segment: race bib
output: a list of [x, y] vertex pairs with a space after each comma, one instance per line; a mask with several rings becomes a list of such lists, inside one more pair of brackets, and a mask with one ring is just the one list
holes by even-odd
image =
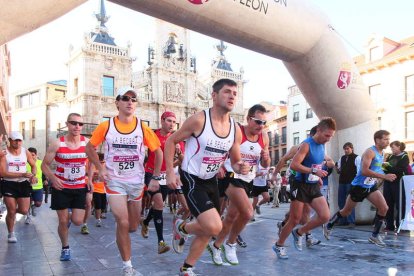
[[9, 163], [8, 164], [8, 171], [11, 172], [20, 172], [20, 173], [28, 171], [26, 169], [26, 163], [24, 162], [11, 162]]
[[211, 178], [215, 175], [216, 175], [220, 167], [224, 161], [226, 157], [203, 157], [202, 162], [200, 168], [200, 178], [207, 179]]
[[365, 178], [363, 185], [364, 183], [364, 185], [368, 185], [372, 186], [376, 184], [377, 183], [377, 179], [372, 177], [369, 177]]
[[130, 156], [114, 156], [113, 160], [114, 168], [114, 174], [117, 176], [121, 177], [126, 176], [130, 176], [134, 175], [137, 171], [137, 167], [139, 159], [139, 155], [134, 155]]
[[[309, 174], [308, 179], [309, 182], [317, 182], [319, 180], [319, 176], [313, 174]], [[315, 168], [319, 170], [323, 169], [322, 168], [322, 165], [320, 164], [312, 164], [311, 168], [313, 169]]]
[[75, 182], [76, 180], [81, 178], [85, 176], [85, 166], [80, 165], [76, 166], [77, 165], [69, 167], [64, 167], [64, 177], [67, 181], [71, 182]]

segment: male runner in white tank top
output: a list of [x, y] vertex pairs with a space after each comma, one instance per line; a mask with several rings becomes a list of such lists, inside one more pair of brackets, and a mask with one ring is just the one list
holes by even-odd
[[207, 110], [196, 113], [185, 121], [180, 129], [169, 137], [165, 145], [164, 152], [166, 165], [167, 183], [171, 189], [177, 189], [177, 180], [174, 173], [173, 162], [176, 144], [186, 139], [185, 155], [180, 170], [183, 191], [186, 197], [189, 208], [196, 219], [190, 223], [186, 223], [181, 220], [175, 220], [173, 235], [173, 247], [175, 251], [181, 238], [185, 238], [191, 233], [194, 237], [190, 251], [180, 271], [181, 276], [194, 276], [193, 267], [202, 254], [212, 236], [217, 236], [223, 227], [219, 213], [219, 200], [216, 173], [229, 154], [234, 172], [245, 175], [251, 170], [249, 165], [241, 161], [240, 146], [242, 136], [240, 129], [231, 119], [230, 114], [236, 104], [237, 94], [237, 83], [228, 79], [221, 79], [214, 83], [212, 95], [213, 107]]

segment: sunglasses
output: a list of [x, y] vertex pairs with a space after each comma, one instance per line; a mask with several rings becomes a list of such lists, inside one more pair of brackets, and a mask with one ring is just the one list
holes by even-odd
[[125, 95], [124, 95], [120, 97], [120, 100], [125, 102], [129, 102], [131, 100], [133, 102], [137, 102], [137, 98], [136, 97], [132, 97]]
[[79, 125], [81, 128], [84, 124], [85, 123], [74, 121], [68, 121], [68, 123], [74, 126]]
[[251, 119], [258, 125], [266, 125], [267, 121], [265, 120], [261, 120], [256, 118], [250, 117], [250, 119]]

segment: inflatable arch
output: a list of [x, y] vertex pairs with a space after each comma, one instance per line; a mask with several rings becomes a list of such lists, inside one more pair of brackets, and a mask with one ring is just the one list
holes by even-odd
[[[376, 125], [374, 107], [351, 58], [348, 54], [341, 40], [333, 30], [327, 18], [307, 0], [137, 0], [112, 0], [110, 1], [132, 9], [225, 41], [282, 60], [306, 99], [318, 117], [329, 116], [336, 118], [338, 126], [337, 134], [331, 144], [332, 157], [338, 158], [344, 143], [350, 140], [354, 143], [355, 150], [360, 153], [372, 143], [372, 138]], [[20, 35], [31, 31], [55, 19], [81, 4], [87, 0], [70, 0], [60, 1], [58, 6], [55, 0], [0, 0], [0, 34], [0, 45]]]

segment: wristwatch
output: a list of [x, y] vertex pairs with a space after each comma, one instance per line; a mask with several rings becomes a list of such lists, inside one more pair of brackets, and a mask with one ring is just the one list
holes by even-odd
[[159, 181], [163, 178], [160, 176], [152, 176], [151, 179]]
[[318, 170], [318, 169], [314, 167], [312, 168], [311, 169], [311, 174], [316, 174]]

